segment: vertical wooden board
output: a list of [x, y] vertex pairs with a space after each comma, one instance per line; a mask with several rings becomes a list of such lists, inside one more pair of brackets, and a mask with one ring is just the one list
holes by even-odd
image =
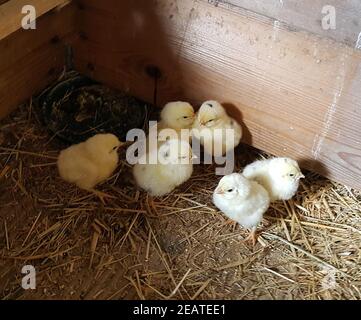
[[[346, 44], [355, 48], [361, 34], [361, 2], [358, 0], [315, 0], [311, 1], [289, 0], [255, 0], [251, 1], [247, 0], [206, 0], [215, 5], [233, 7], [233, 10], [237, 10], [237, 8], [246, 9], [271, 18], [283, 22], [295, 30], [305, 30], [322, 36], [327, 37]], [[324, 28], [322, 24], [323, 18], [327, 21], [329, 10], [329, 5], [335, 9], [335, 29], [331, 28]], [[361, 37], [359, 44], [361, 46]]]
[[[112, 0], [104, 2], [91, 0], [89, 1], [80, 1], [81, 12], [80, 29], [80, 41], [74, 45], [75, 64], [78, 69], [110, 85], [114, 85], [139, 97], [153, 102], [155, 86], [155, 80], [150, 74], [153, 67], [157, 67], [161, 73], [161, 77], [157, 83], [158, 96], [158, 103], [162, 104], [176, 97], [180, 99], [185, 96], [182, 91], [183, 74], [177, 62], [177, 50], [168, 42], [169, 38], [165, 38], [163, 22], [155, 15], [154, 2], [142, 0], [134, 2], [128, 1], [120, 3]], [[169, 12], [174, 4], [162, 2], [158, 9], [164, 12]], [[178, 31], [184, 30], [185, 26], [180, 22]], [[171, 20], [174, 16], [168, 15], [167, 19]]]
[[0, 41], [0, 118], [2, 118], [20, 104], [41, 90], [57, 78], [64, 68], [65, 50], [66, 43], [72, 42], [72, 38], [75, 33], [76, 21], [76, 8], [73, 4], [62, 8], [61, 10], [48, 13], [38, 19], [38, 28], [35, 30], [19, 30], [13, 33], [6, 38]]

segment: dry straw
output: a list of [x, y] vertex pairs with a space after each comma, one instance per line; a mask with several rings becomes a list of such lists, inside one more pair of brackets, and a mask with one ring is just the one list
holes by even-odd
[[[130, 166], [124, 161], [124, 152], [116, 174], [98, 188], [116, 197], [103, 206], [95, 197], [60, 180], [54, 162], [59, 150], [66, 147], [49, 135], [35, 119], [31, 105], [25, 105], [0, 123], [0, 265], [0, 296], [4, 299], [125, 299], [360, 299], [361, 275], [361, 217], [361, 193], [308, 172], [296, 197], [287, 203], [280, 202], [272, 205], [264, 219], [258, 244], [253, 248], [240, 241], [247, 235], [243, 229], [229, 222], [211, 203], [211, 196], [219, 178], [214, 175], [214, 165], [197, 165], [192, 179], [168, 196], [154, 199], [137, 189], [132, 179]], [[37, 291], [25, 291], [20, 288], [21, 268], [25, 264], [33, 264], [37, 271]], [[246, 163], [265, 155], [247, 147], [237, 147], [237, 169], [241, 169]]]

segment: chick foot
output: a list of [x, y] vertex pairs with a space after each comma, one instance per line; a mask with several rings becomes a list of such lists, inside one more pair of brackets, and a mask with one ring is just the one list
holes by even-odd
[[106, 203], [105, 199], [108, 198], [116, 199], [117, 198], [113, 196], [103, 192], [97, 190], [91, 189], [93, 190], [89, 190], [94, 194], [100, 199], [104, 206]]
[[252, 243], [253, 246], [255, 246], [257, 242], [258, 236], [256, 232], [256, 229], [252, 229], [250, 233], [247, 238], [244, 239], [243, 242], [250, 243], [248, 242]]
[[235, 230], [237, 223], [237, 222], [231, 219], [227, 219], [227, 221], [222, 224], [225, 225], [229, 225], [233, 227], [233, 230]]

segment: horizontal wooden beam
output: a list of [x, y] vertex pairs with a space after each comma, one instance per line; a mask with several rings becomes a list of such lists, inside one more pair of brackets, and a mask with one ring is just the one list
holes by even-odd
[[63, 6], [70, 2], [67, 0], [34, 0], [30, 1], [26, 0], [13, 0], [3, 3], [0, 7], [0, 41], [12, 33], [22, 28], [21, 23], [24, 16], [22, 12], [22, 8], [27, 5], [32, 5], [36, 10], [36, 18], [38, 18], [49, 11], [60, 6]]
[[75, 63], [80, 70], [117, 88], [125, 89], [135, 95], [152, 102], [154, 91], [154, 81], [147, 73], [147, 68], [151, 65], [157, 66], [163, 75], [157, 85], [158, 100], [160, 104], [173, 99], [187, 99], [196, 104], [207, 99], [216, 99], [226, 103], [229, 111], [243, 121], [247, 132], [244, 142], [276, 155], [293, 157], [301, 161], [302, 166], [361, 190], [361, 182], [358, 178], [361, 174], [361, 53], [343, 44], [302, 31], [298, 31], [281, 24], [275, 24], [272, 19], [238, 8], [212, 4], [205, 1], [179, 0], [171, 2], [164, 0], [118, 2], [114, 0], [102, 1], [89, 0], [81, 2], [81, 40], [75, 46]]

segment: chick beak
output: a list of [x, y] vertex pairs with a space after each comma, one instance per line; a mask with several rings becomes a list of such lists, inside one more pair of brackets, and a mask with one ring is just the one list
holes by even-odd
[[216, 189], [215, 193], [216, 191], [216, 195], [217, 194], [221, 195], [225, 193], [224, 192], [222, 189]]
[[111, 154], [115, 152], [118, 152], [119, 147], [112, 149], [109, 151], [109, 154]]
[[192, 154], [190, 154], [188, 158], [189, 164], [192, 164], [194, 160], [198, 158], [196, 155]]
[[300, 173], [298, 178], [301, 179], [306, 177], [301, 173]]
[[200, 117], [199, 122], [201, 126], [205, 126], [206, 122], [205, 119], [201, 118]]
[[118, 146], [110, 151], [109, 153], [118, 152], [119, 149], [124, 146], [128, 144], [126, 142], [122, 142], [120, 141]]

